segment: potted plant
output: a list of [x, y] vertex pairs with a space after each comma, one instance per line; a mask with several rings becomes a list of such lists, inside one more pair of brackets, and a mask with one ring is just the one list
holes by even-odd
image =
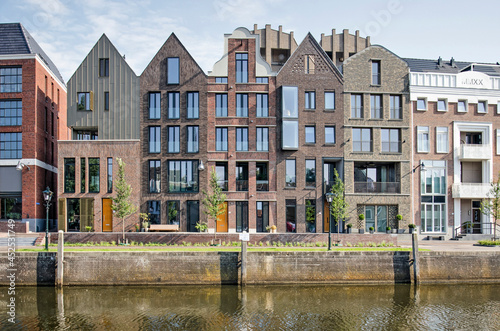
[[346, 226], [346, 230], [348, 234], [352, 233], [352, 226], [354, 226], [350, 223], [349, 222]]
[[137, 224], [136, 222], [135, 227], [136, 232], [139, 232], [140, 230], [140, 226], [138, 222]]
[[198, 222], [197, 224], [196, 222], [195, 228], [200, 232], [206, 232], [208, 231], [208, 227], [207, 223], [203, 222]]
[[140, 216], [142, 228], [144, 232], [147, 232], [149, 227], [149, 214], [145, 213], [139, 213], [139, 218]]
[[415, 229], [416, 229], [416, 225], [412, 223], [411, 222], [408, 226], [409, 228], [409, 232], [410, 234], [414, 233]]
[[402, 230], [401, 222], [403, 218], [404, 217], [400, 214], [397, 214], [396, 216], [397, 222], [398, 220], [397, 225], [398, 225], [397, 232], [399, 234], [403, 234], [405, 230], [403, 228]]
[[374, 233], [374, 227], [369, 227], [369, 231], [371, 235], [372, 234]]
[[266, 229], [268, 232], [272, 233], [276, 233], [276, 226], [274, 225], [269, 225], [271, 226], [267, 226]]
[[91, 232], [92, 231], [92, 227], [90, 226], [85, 226], [86, 233], [87, 232]]
[[386, 233], [389, 234], [391, 233], [391, 228], [392, 227], [388, 226], [386, 228]]
[[145, 232], [148, 232], [149, 228], [149, 224], [150, 226], [149, 222], [145, 221], [143, 223], [142, 221], [142, 226]]
[[357, 217], [359, 218], [358, 225], [359, 232], [360, 234], [364, 234], [364, 222], [365, 218], [364, 214], [361, 214]]

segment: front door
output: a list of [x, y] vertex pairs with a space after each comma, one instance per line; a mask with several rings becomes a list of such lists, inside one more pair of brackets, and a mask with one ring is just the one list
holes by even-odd
[[228, 217], [227, 202], [225, 202], [222, 204], [224, 208], [224, 213], [221, 214], [217, 216], [217, 224], [216, 231], [219, 232], [228, 232]]
[[187, 201], [187, 228], [188, 232], [197, 232], [196, 225], [199, 221], [199, 201]]
[[324, 204], [324, 214], [323, 212], [324, 218], [324, 232], [329, 232], [330, 220], [330, 211], [329, 204], [325, 199]]
[[481, 216], [480, 205], [480, 201], [472, 201], [472, 233], [477, 234], [481, 234]]
[[103, 217], [102, 222], [102, 231], [105, 232], [112, 232], [113, 228], [112, 223], [113, 225], [113, 216], [111, 206], [113, 201], [109, 198], [104, 198], [106, 199], [102, 199], [102, 213]]

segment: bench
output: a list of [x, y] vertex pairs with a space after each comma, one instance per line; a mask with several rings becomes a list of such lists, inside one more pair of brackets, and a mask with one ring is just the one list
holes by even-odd
[[157, 231], [179, 231], [179, 225], [173, 224], [168, 225], [166, 224], [152, 224], [151, 226], [150, 224], [149, 230], [150, 232]]
[[445, 240], [445, 237], [442, 235], [438, 235], [434, 236], [427, 236], [427, 240]]

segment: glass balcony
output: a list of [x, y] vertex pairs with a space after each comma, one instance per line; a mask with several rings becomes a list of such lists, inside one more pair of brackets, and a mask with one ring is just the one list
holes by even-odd
[[267, 180], [257, 180], [256, 183], [256, 190], [259, 191], [269, 191], [269, 181]]
[[355, 182], [354, 185], [355, 193], [400, 193], [400, 182]]

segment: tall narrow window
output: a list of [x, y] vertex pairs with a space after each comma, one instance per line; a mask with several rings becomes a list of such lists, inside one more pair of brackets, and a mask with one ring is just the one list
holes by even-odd
[[180, 78], [179, 69], [179, 58], [175, 57], [173, 57], [167, 59], [167, 84], [179, 84], [179, 76]]
[[312, 159], [304, 161], [306, 162], [305, 177], [306, 179], [305, 186], [310, 187], [315, 187], [316, 185], [316, 161], [313, 159]]
[[155, 200], [150, 200], [148, 201], [147, 202], [147, 213], [149, 214], [149, 218], [150, 224], [161, 224], [161, 201]]
[[257, 232], [266, 232], [266, 228], [269, 226], [269, 202], [267, 201], [257, 201], [256, 206], [256, 218]]
[[161, 115], [161, 93], [159, 92], [152, 92], [150, 93], [149, 94], [149, 119], [160, 119]]
[[0, 126], [18, 126], [22, 125], [22, 100], [0, 100]]
[[102, 77], [108, 77], [109, 75], [109, 59], [107, 58], [103, 58], [99, 59], [99, 76]]
[[402, 119], [402, 107], [401, 96], [399, 95], [391, 95], [390, 98], [390, 118], [393, 119]]
[[44, 109], [44, 130], [47, 134], [48, 131], [49, 123], [49, 114], [48, 109], [46, 106]]
[[371, 118], [374, 119], [381, 119], [383, 118], [382, 105], [382, 99], [381, 95], [372, 95], [370, 96], [371, 114]]
[[227, 117], [228, 115], [228, 101], [227, 94], [216, 94], [216, 117]]
[[315, 68], [314, 55], [305, 55], [304, 60], [305, 58], [304, 68], [305, 66], [305, 74], [314, 74], [315, 72]]
[[325, 98], [325, 110], [334, 110], [335, 108], [335, 92], [331, 91], [329, 92], [325, 92], [324, 96]]
[[237, 162], [236, 165], [236, 190], [239, 191], [248, 191], [248, 162]]
[[286, 208], [286, 232], [290, 232], [295, 233], [296, 231], [296, 200], [294, 199], [287, 199], [285, 200]]
[[299, 142], [298, 123], [298, 87], [294, 86], [282, 86], [282, 114], [283, 118], [282, 125], [282, 148], [291, 150], [294, 149], [298, 149]]
[[197, 126], [188, 126], [187, 129], [187, 152], [190, 153], [198, 153], [199, 149], [199, 135], [198, 137], [199, 127]]
[[64, 192], [67, 193], [75, 193], [75, 158], [65, 158], [64, 161]]
[[325, 126], [325, 144], [335, 144], [335, 126]]
[[372, 85], [381, 85], [381, 64], [380, 60], [372, 60]]
[[[180, 211], [181, 213], [180, 206], [180, 201], [167, 201], [167, 224], [171, 224], [178, 225], [180, 224]], [[162, 223], [157, 223], [160, 224]]]
[[86, 158], [81, 158], [80, 161], [80, 191], [81, 193], [85, 193], [86, 191]]
[[161, 127], [159, 126], [152, 126], [150, 127], [149, 128], [149, 153], [160, 153], [161, 151]]
[[190, 119], [195, 119], [199, 118], [199, 92], [188, 92], [187, 95], [187, 118]]
[[247, 83], [248, 81], [248, 54], [246, 53], [237, 53], [235, 54], [236, 60], [236, 83]]
[[239, 117], [248, 117], [248, 94], [236, 94], [236, 116]]
[[256, 147], [257, 151], [269, 151], [268, 144], [269, 137], [268, 136], [269, 129], [267, 128], [261, 127], [257, 127], [256, 130]]
[[363, 112], [362, 95], [358, 94], [352, 94], [351, 97], [351, 117], [354, 118], [363, 118]]
[[223, 190], [221, 191], [228, 191], [228, 163], [226, 162], [216, 162], [216, 166], [215, 170], [218, 178], [218, 183], [217, 181], [218, 186]]
[[107, 161], [107, 191], [108, 193], [112, 193], [113, 189], [113, 158], [108, 158]]
[[313, 233], [317, 232], [316, 231], [316, 201], [313, 199], [307, 199], [305, 200], [306, 210], [306, 232]]
[[169, 92], [168, 95], [168, 118], [171, 119], [178, 119], [180, 116], [180, 93], [178, 92]]
[[149, 192], [152, 193], [160, 193], [161, 191], [161, 161], [159, 160], [149, 160]]
[[236, 231], [239, 232], [247, 231], [248, 233], [248, 201], [237, 201], [236, 204]]
[[178, 126], [169, 126], [168, 129], [168, 153], [179, 153], [180, 151], [180, 127]]
[[305, 109], [315, 109], [315, 92], [313, 91], [306, 91], [305, 94]]
[[285, 179], [286, 183], [286, 187], [295, 188], [296, 186], [296, 163], [295, 159], [287, 159], [286, 162], [286, 177]]
[[92, 106], [93, 100], [92, 93], [90, 92], [80, 92], [78, 93], [77, 94], [78, 98], [77, 103], [77, 110], [80, 111], [86, 111], [93, 110], [93, 104]]
[[236, 128], [236, 150], [239, 151], [248, 151], [248, 128]]
[[268, 94], [256, 94], [256, 100], [257, 104], [256, 111], [257, 109], [256, 117], [268, 117]]
[[372, 133], [370, 128], [354, 128], [352, 129], [353, 139], [353, 151], [356, 152], [371, 152], [372, 150]]
[[51, 134], [53, 138], [55, 135], [55, 117], [54, 112], [51, 112]]
[[100, 159], [98, 158], [89, 158], [89, 193], [99, 193], [100, 191]]
[[417, 152], [429, 152], [429, 127], [425, 126], [418, 126], [417, 129]]
[[216, 151], [227, 151], [228, 149], [228, 128], [227, 128], [220, 127], [216, 128]]
[[267, 191], [269, 190], [268, 169], [268, 163], [264, 162], [257, 162], [256, 165], [256, 191]]
[[446, 127], [436, 127], [436, 152], [439, 153], [448, 153], [448, 145], [449, 147], [448, 138], [448, 128]]
[[104, 92], [104, 110], [109, 111], [109, 92]]

